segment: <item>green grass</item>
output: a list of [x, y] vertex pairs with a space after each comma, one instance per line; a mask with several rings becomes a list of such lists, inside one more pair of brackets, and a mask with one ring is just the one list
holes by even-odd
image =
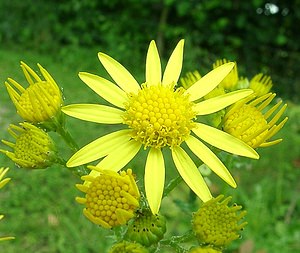
[[[81, 181], [64, 167], [56, 166], [43, 170], [29, 171], [18, 168], [7, 158], [1, 154], [0, 158], [1, 166], [7, 166], [11, 168], [8, 175], [12, 180], [0, 193], [0, 212], [6, 216], [0, 223], [0, 235], [13, 235], [17, 238], [12, 241], [1, 243], [0, 252], [12, 253], [19, 252], [29, 252], [48, 253], [59, 252], [64, 253], [73, 252], [106, 252], [111, 242], [109, 232], [90, 223], [82, 214], [82, 207], [73, 199], [81, 193], [73, 185]], [[290, 253], [300, 251], [300, 211], [299, 207], [300, 149], [300, 106], [290, 104], [287, 113], [290, 118], [284, 129], [279, 134], [285, 140], [277, 146], [259, 150], [262, 159], [255, 161], [251, 161], [247, 159], [235, 159], [230, 169], [237, 180], [239, 187], [235, 189], [231, 189], [215, 176], [210, 176], [215, 194], [223, 193], [232, 195], [235, 202], [243, 205], [248, 212], [247, 217], [248, 224], [241, 240], [237, 240], [226, 252], [239, 252], [243, 253], [252, 252], [277, 252]], [[11, 77], [24, 84], [24, 78], [18, 62], [22, 59], [31, 66], [37, 69], [35, 65], [38, 61], [48, 70], [63, 89], [66, 104], [77, 102], [104, 102], [81, 82], [77, 75], [78, 71], [86, 71], [106, 75], [98, 62], [95, 48], [82, 50], [65, 49], [62, 54], [51, 56], [13, 50], [6, 50], [0, 49], [0, 82], [4, 83], [7, 77]], [[179, 235], [185, 232], [189, 227], [191, 214], [187, 211], [189, 194], [186, 186], [183, 183], [171, 193], [168, 199], [164, 199], [161, 212], [169, 218], [168, 235]], [[85, 144], [111, 130], [111, 126], [105, 126], [68, 118], [67, 125], [81, 147]], [[1, 139], [11, 139], [5, 130], [10, 123], [17, 123], [22, 120], [16, 115], [15, 110], [6, 92], [4, 85], [0, 85], [0, 95]], [[142, 176], [144, 163], [142, 158], [133, 160], [130, 166], [137, 170], [138, 177]], [[57, 136], [53, 136], [67, 159], [71, 154]], [[168, 172], [173, 171], [174, 165], [168, 161], [167, 166]], [[141, 157], [145, 157], [145, 152], [141, 150]]]

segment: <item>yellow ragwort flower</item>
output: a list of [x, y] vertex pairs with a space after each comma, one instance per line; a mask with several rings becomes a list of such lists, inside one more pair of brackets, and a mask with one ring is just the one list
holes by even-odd
[[188, 251], [188, 253], [221, 253], [221, 251], [215, 249], [210, 247], [195, 247], [197, 248], [193, 248]]
[[[238, 73], [237, 65], [236, 62], [233, 68], [227, 76], [219, 83], [219, 87], [222, 87], [227, 90], [233, 90], [237, 84], [239, 80]], [[213, 69], [217, 68], [229, 62], [231, 62], [226, 59], [220, 59], [213, 63]]]
[[23, 168], [30, 169], [41, 169], [49, 167], [57, 158], [55, 144], [47, 133], [41, 129], [29, 123], [26, 122], [18, 124], [21, 126], [18, 126], [11, 124], [7, 131], [17, 140], [13, 143], [8, 141], [2, 140], [4, 144], [13, 149], [13, 152], [6, 150], [0, 149], [0, 151], [6, 155], [14, 162], [19, 166]]
[[255, 95], [251, 95], [247, 98], [241, 100], [231, 106], [227, 110], [223, 119], [223, 130], [228, 133], [244, 141], [253, 148], [262, 147], [266, 147], [277, 144], [283, 140], [279, 139], [273, 141], [269, 141], [284, 125], [288, 119], [286, 116], [278, 125], [277, 123], [279, 119], [285, 111], [287, 104], [281, 106], [282, 102], [281, 100], [267, 110], [265, 110], [276, 96], [274, 93], [269, 93], [257, 98]]
[[109, 228], [124, 224], [134, 216], [134, 212], [139, 206], [139, 201], [140, 195], [131, 169], [119, 173], [107, 170], [100, 170], [94, 166], [90, 166], [90, 169], [97, 172], [86, 176], [81, 176], [85, 183], [75, 185], [78, 189], [86, 194], [85, 198], [77, 197], [76, 201], [81, 204], [85, 205], [83, 212], [86, 217], [92, 222], [105, 228]]
[[207, 244], [211, 246], [220, 248], [221, 249], [230, 244], [234, 240], [238, 239], [240, 236], [239, 232], [247, 225], [247, 222], [241, 222], [245, 215], [246, 215], [246, 211], [241, 211], [242, 207], [238, 205], [234, 204], [231, 206], [228, 205], [232, 198], [228, 197], [223, 200], [224, 196], [220, 195], [217, 197], [212, 199], [207, 202], [203, 203], [200, 208], [197, 212], [193, 214], [193, 218], [192, 222], [193, 226], [193, 230], [197, 238], [201, 244]]
[[249, 88], [251, 88], [255, 93], [257, 97], [259, 97], [268, 93], [271, 89], [273, 85], [272, 81], [270, 76], [264, 75], [261, 73], [260, 73], [256, 75], [250, 80]]
[[135, 242], [134, 243], [132, 242], [122, 241], [113, 245], [113, 246], [109, 251], [108, 253], [147, 253], [149, 252], [146, 248], [139, 244]]
[[[2, 168], [4, 167], [0, 168], [0, 189], [4, 187], [11, 179], [12, 178], [4, 178], [5, 174], [8, 172], [9, 168]], [[0, 242], [3, 241], [8, 240], [15, 239], [15, 237], [9, 236], [5, 237], [0, 237]], [[1, 221], [4, 217], [4, 215], [0, 215], [0, 219]]]
[[62, 95], [60, 90], [56, 83], [49, 73], [39, 64], [38, 65], [40, 71], [42, 75], [45, 80], [42, 80], [38, 74], [32, 69], [27, 65], [23, 62], [21, 62], [21, 67], [23, 71], [27, 81], [29, 83], [29, 87], [25, 89], [24, 87], [14, 80], [10, 78], [5, 83], [7, 90], [17, 110], [17, 113], [25, 120], [32, 123], [39, 123], [51, 120], [54, 116], [58, 116], [60, 112], [60, 108], [62, 104]]
[[176, 88], [182, 66], [184, 41], [182, 39], [177, 45], [169, 60], [162, 77], [160, 59], [155, 42], [151, 40], [146, 59], [146, 82], [140, 86], [131, 74], [118, 62], [104, 53], [99, 53], [99, 59], [117, 85], [99, 76], [88, 73], [79, 73], [80, 78], [99, 95], [115, 106], [88, 104], [79, 104], [69, 105], [62, 108], [63, 112], [71, 116], [88, 121], [107, 124], [121, 124], [124, 129], [106, 135], [90, 143], [77, 152], [69, 159], [67, 166], [72, 167], [91, 162], [104, 157], [96, 166], [103, 169], [118, 171], [136, 156], [141, 147], [149, 148], [145, 169], [145, 186], [146, 196], [151, 209], [154, 214], [158, 213], [165, 183], [165, 168], [162, 148], [170, 148], [174, 162], [179, 173], [187, 184], [204, 202], [211, 198], [211, 194], [200, 173], [193, 161], [180, 145], [185, 142], [191, 150], [208, 166], [231, 186], [236, 187], [236, 183], [225, 166], [217, 157], [200, 139], [225, 151], [253, 158], [258, 158], [258, 154], [246, 144], [238, 139], [217, 129], [196, 121], [196, 117], [216, 112], [247, 96], [253, 92], [252, 90], [241, 90], [222, 95], [202, 102], [195, 102], [215, 88], [234, 67], [234, 63], [227, 63], [212, 71], [203, 77], [186, 90], [182, 87]]

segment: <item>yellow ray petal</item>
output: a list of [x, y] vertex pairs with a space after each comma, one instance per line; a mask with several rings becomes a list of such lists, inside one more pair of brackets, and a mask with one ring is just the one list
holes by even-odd
[[93, 104], [71, 104], [73, 105], [69, 105], [62, 107], [62, 111], [66, 114], [73, 117], [83, 120], [92, 122], [108, 124], [118, 124], [123, 122], [122, 116], [124, 113], [123, 111], [109, 106]]
[[107, 156], [99, 163], [95, 166], [101, 169], [111, 170], [116, 171], [118, 171], [124, 167], [127, 163], [131, 161], [138, 152], [142, 144], [134, 140], [130, 140], [132, 141], [127, 142], [124, 144], [120, 145], [112, 152]]
[[95, 92], [101, 97], [105, 99], [107, 101], [118, 107], [123, 108], [124, 108], [124, 104], [126, 100], [127, 102], [127, 97], [126, 93], [113, 83], [99, 76], [84, 72], [80, 72], [79, 75], [80, 79], [85, 83]]
[[206, 146], [200, 141], [194, 137], [193, 136], [189, 136], [186, 140], [186, 142], [188, 146], [195, 155], [213, 171], [221, 178], [232, 187], [236, 188], [237, 185], [236, 185], [235, 181], [225, 166], [215, 154]]
[[146, 163], [144, 180], [145, 182], [145, 190], [148, 203], [153, 214], [157, 214], [159, 211], [160, 206], [163, 192], [164, 188], [165, 176], [165, 168], [164, 161], [162, 153], [160, 149], [151, 148], [148, 155]]
[[202, 176], [197, 168], [191, 159], [182, 148], [178, 146], [179, 147], [176, 147], [172, 148], [172, 156], [177, 169], [181, 176], [187, 184], [195, 193], [201, 200], [205, 202], [211, 199], [212, 197], [210, 192]]
[[206, 100], [196, 104], [195, 106], [195, 110], [197, 113], [197, 115], [205, 115], [216, 112], [238, 101], [243, 98], [248, 96], [253, 93], [253, 90], [249, 89], [242, 89], [244, 90], [239, 90], [235, 91], [222, 95]]
[[140, 89], [140, 87], [138, 83], [135, 79], [125, 67], [124, 67], [118, 62], [109, 56], [103, 53], [99, 53], [98, 56], [99, 59], [102, 64], [112, 78], [119, 86], [122, 89], [127, 93], [134, 92], [132, 93], [137, 93]]
[[164, 85], [176, 84], [177, 83], [181, 72], [183, 59], [183, 55], [184, 39], [180, 40], [170, 57], [168, 61], [167, 65], [164, 72], [162, 83]]
[[252, 158], [256, 159], [260, 158], [257, 152], [248, 145], [239, 139], [229, 134], [217, 129], [201, 123], [196, 123], [197, 126], [193, 129], [192, 130], [198, 137], [211, 145], [228, 152], [235, 154]]
[[230, 72], [234, 66], [235, 65], [232, 61], [228, 63], [224, 64], [214, 69], [200, 79], [185, 91], [185, 93], [190, 95], [190, 101], [194, 101], [201, 98], [207, 94], [215, 88]]
[[68, 161], [67, 164], [68, 167], [73, 167], [88, 163], [94, 161], [103, 157], [107, 155], [111, 152], [113, 151], [119, 146], [129, 142], [130, 138], [130, 134], [131, 130], [125, 129], [126, 130], [122, 130], [111, 133], [99, 138], [88, 144], [75, 153]]
[[146, 83], [149, 85], [157, 85], [161, 83], [161, 64], [159, 54], [156, 46], [155, 41], [151, 41], [149, 47], [147, 54], [146, 63]]

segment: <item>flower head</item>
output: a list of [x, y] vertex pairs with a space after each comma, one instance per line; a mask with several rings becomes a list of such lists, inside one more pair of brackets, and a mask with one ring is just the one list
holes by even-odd
[[240, 237], [239, 232], [246, 226], [247, 222], [240, 222], [246, 214], [246, 211], [241, 211], [242, 208], [243, 207], [235, 204], [231, 206], [228, 205], [231, 200], [231, 197], [227, 197], [227, 198], [223, 200], [224, 196], [220, 194], [219, 196], [207, 202], [203, 203], [199, 210], [193, 215], [193, 230], [200, 243], [201, 243], [216, 247], [223, 248], [233, 241]]
[[254, 95], [237, 102], [237, 103], [228, 108], [223, 119], [223, 130], [228, 133], [244, 141], [253, 148], [270, 146], [278, 143], [282, 141], [282, 139], [278, 139], [273, 141], [269, 141], [284, 125], [288, 118], [286, 117], [279, 123], [277, 123], [287, 107], [286, 103], [281, 107], [282, 102], [281, 100], [267, 110], [265, 110], [276, 96], [274, 93], [269, 93], [258, 98]]
[[82, 177], [84, 184], [76, 184], [77, 188], [86, 194], [85, 198], [77, 197], [76, 201], [81, 204], [85, 205], [83, 212], [86, 217], [92, 222], [105, 228], [109, 228], [124, 224], [134, 216], [134, 212], [139, 206], [139, 199], [140, 195], [131, 169], [119, 173], [107, 170], [100, 170], [93, 166], [89, 166], [93, 171], [88, 175]]
[[57, 158], [55, 144], [47, 133], [41, 129], [29, 123], [26, 122], [18, 124], [21, 126], [11, 124], [7, 131], [17, 140], [13, 143], [8, 141], [2, 140], [2, 142], [8, 146], [13, 149], [13, 152], [1, 149], [0, 151], [6, 155], [14, 162], [19, 166], [23, 168], [32, 169], [42, 169], [48, 167], [55, 162]]
[[[11, 179], [12, 178], [4, 178], [5, 174], [8, 172], [9, 168], [2, 168], [4, 167], [0, 168], [0, 189], [4, 187]], [[14, 237], [10, 236], [6, 236], [8, 237], [0, 237], [0, 242], [2, 241], [14, 239]], [[0, 220], [4, 218], [4, 215], [0, 215]]]
[[270, 76], [262, 75], [264, 74], [260, 73], [256, 75], [250, 80], [249, 88], [251, 88], [255, 93], [257, 97], [263, 96], [264, 95], [268, 93], [271, 89], [273, 85], [272, 81]]
[[146, 195], [151, 210], [154, 214], [158, 213], [164, 188], [165, 172], [164, 158], [162, 148], [170, 148], [174, 162], [179, 173], [188, 185], [204, 202], [211, 198], [210, 192], [195, 164], [180, 145], [185, 142], [192, 151], [219, 176], [232, 186], [236, 188], [236, 183], [224, 165], [217, 157], [200, 139], [216, 147], [229, 152], [258, 159], [258, 154], [242, 141], [219, 130], [196, 121], [198, 116], [214, 113], [251, 94], [253, 90], [240, 90], [200, 102], [196, 102], [216, 87], [234, 67], [234, 63], [226, 63], [207, 74], [187, 89], [176, 87], [182, 67], [184, 41], [181, 40], [171, 55], [163, 75], [162, 76], [160, 58], [154, 41], [150, 42], [146, 60], [146, 81], [140, 86], [133, 76], [119, 63], [105, 53], [99, 53], [99, 59], [117, 85], [99, 76], [87, 73], [79, 73], [80, 78], [99, 95], [115, 106], [110, 106], [90, 104], [79, 104], [69, 105], [62, 108], [63, 112], [71, 116], [84, 120], [107, 124], [121, 124], [124, 129], [106, 135], [90, 143], [77, 152], [69, 159], [67, 166], [73, 167], [103, 158], [96, 166], [102, 169], [118, 171], [136, 156], [141, 147], [148, 148], [149, 152], [146, 163], [144, 180]]
[[109, 251], [109, 253], [148, 253], [148, 250], [139, 244], [134, 242], [121, 241], [121, 242], [115, 244]]
[[46, 70], [39, 64], [37, 64], [44, 79], [43, 81], [36, 72], [23, 62], [21, 62], [21, 67], [23, 71], [27, 81], [29, 83], [29, 87], [25, 89], [25, 88], [14, 80], [10, 78], [5, 83], [7, 90], [17, 110], [17, 113], [25, 120], [32, 123], [40, 123], [46, 121], [48, 121], [55, 116], [59, 114], [62, 103], [62, 97], [61, 92], [59, 88], [54, 80]]
[[162, 239], [166, 231], [166, 222], [164, 217], [160, 215], [157, 214], [153, 215], [150, 210], [145, 210], [142, 212], [138, 213], [138, 214], [128, 226], [128, 231], [127, 229], [126, 237], [131, 241], [135, 241], [145, 246], [149, 246], [155, 243], [156, 243]]

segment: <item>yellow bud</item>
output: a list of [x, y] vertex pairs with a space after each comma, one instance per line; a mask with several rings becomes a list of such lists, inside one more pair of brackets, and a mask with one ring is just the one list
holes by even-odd
[[21, 67], [23, 71], [27, 81], [29, 83], [29, 87], [25, 88], [13, 79], [9, 78], [7, 82], [5, 82], [6, 87], [11, 99], [16, 107], [18, 114], [25, 120], [32, 123], [40, 123], [51, 120], [54, 116], [59, 116], [62, 103], [62, 95], [60, 90], [53, 78], [50, 75], [42, 66], [38, 64], [39, 68], [44, 80], [27, 65], [23, 62], [21, 62]]
[[46, 132], [39, 128], [29, 123], [25, 122], [18, 124], [21, 126], [18, 126], [11, 124], [8, 131], [15, 139], [15, 143], [10, 142], [8, 141], [2, 140], [3, 143], [13, 149], [13, 152], [6, 150], [0, 149], [0, 151], [6, 155], [14, 162], [19, 166], [23, 168], [32, 169], [42, 169], [48, 167], [56, 161], [57, 157], [56, 149], [54, 144], [51, 138]]

